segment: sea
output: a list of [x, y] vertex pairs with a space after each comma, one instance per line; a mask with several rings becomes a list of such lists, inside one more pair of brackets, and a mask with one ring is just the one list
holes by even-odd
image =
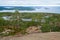
[[54, 13], [59, 13], [60, 15], [60, 6], [0, 6], [0, 12], [15, 12], [13, 11], [17, 10], [21, 12], [41, 12]]

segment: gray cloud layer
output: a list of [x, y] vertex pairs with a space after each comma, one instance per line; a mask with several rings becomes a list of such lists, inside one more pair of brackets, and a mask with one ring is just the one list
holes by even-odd
[[60, 5], [60, 0], [0, 0], [0, 6], [3, 5], [10, 6], [13, 5], [11, 6], [15, 5], [19, 6], [20, 5]]

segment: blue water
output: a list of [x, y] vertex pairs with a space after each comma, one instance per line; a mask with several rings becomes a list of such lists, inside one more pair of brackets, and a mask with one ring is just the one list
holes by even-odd
[[35, 10], [33, 7], [29, 7], [17, 6], [0, 6], [0, 11], [3, 10], [13, 10], [17, 9], [22, 11], [26, 10], [30, 11]]
[[17, 10], [22, 11], [29, 11], [42, 12], [47, 12], [56, 13], [60, 13], [60, 6], [0, 6], [0, 11], [13, 10], [19, 9]]

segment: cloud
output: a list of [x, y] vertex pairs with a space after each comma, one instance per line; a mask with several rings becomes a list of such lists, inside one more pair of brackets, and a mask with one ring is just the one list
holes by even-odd
[[23, 6], [28, 5], [60, 5], [59, 2], [60, 4], [60, 0], [0, 0], [0, 6], [3, 5], [10, 6], [14, 6], [25, 5]]
[[36, 11], [40, 12], [44, 12], [55, 13], [60, 13], [60, 6], [48, 6], [50, 7], [46, 6], [44, 7], [43, 5], [43, 7], [38, 9], [37, 7], [35, 10]]

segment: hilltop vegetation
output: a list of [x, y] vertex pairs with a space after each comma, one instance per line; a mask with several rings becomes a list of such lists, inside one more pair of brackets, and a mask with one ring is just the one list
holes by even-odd
[[[26, 30], [28, 28], [31, 26], [37, 26], [35, 27], [41, 26], [40, 30], [42, 31], [40, 32], [60, 32], [60, 14], [48, 13], [37, 13], [39, 12], [35, 13], [25, 13], [27, 12], [23, 13], [19, 13], [18, 11], [13, 12], [15, 13], [9, 12], [0, 12], [0, 32], [1, 36], [2, 36], [6, 35], [4, 36], [11, 35], [16, 35], [14, 34], [19, 33], [23, 34], [27, 33]], [[11, 17], [10, 20], [4, 20], [6, 19], [2, 18], [6, 16]], [[25, 19], [32, 19], [32, 21], [23, 21], [22, 18]], [[9, 33], [5, 32], [7, 33], [3, 33], [7, 30], [11, 30], [9, 31], [7, 32]]]

